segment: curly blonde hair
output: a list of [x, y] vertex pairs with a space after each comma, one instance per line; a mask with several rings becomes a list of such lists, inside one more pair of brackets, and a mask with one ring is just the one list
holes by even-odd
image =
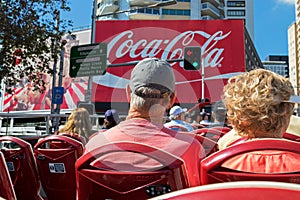
[[289, 100], [290, 96], [294, 94], [294, 90], [291, 83], [288, 79], [270, 71], [262, 69], [256, 69], [249, 72], [246, 72], [240, 75], [230, 78], [227, 85], [224, 88], [224, 95], [223, 97], [224, 103], [227, 109], [228, 120], [240, 135], [248, 135], [249, 138], [256, 138], [271, 137], [280, 138], [288, 126], [290, 118], [293, 112], [294, 104], [282, 101]]
[[71, 135], [72, 136], [76, 134], [79, 136], [84, 136], [82, 137], [88, 138], [90, 135], [92, 130], [92, 126], [90, 121], [89, 112], [84, 108], [77, 108], [75, 109], [74, 109], [68, 118], [68, 119], [64, 127], [59, 130], [59, 133], [67, 133]]

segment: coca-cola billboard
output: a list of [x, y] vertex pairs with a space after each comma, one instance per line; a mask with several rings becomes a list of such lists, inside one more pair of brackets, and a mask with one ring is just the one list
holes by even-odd
[[[108, 64], [116, 64], [125, 63], [142, 60], [147, 57], [155, 57], [167, 60], [182, 59], [184, 54], [183, 49], [187, 46], [201, 46], [202, 64], [204, 68], [204, 97], [209, 98], [213, 101], [219, 100], [222, 93], [223, 87], [229, 77], [241, 72], [245, 71], [244, 29], [243, 20], [131, 20], [127, 21], [119, 20], [115, 21], [98, 21], [96, 24], [96, 31], [95, 42], [103, 42], [107, 43], [108, 49]], [[116, 67], [108, 67], [105, 75], [93, 77], [93, 101], [104, 103], [127, 102], [124, 89], [129, 80], [130, 75], [133, 65], [129, 66], [125, 65]], [[183, 69], [183, 62], [171, 62], [176, 78], [176, 94], [178, 103], [196, 103], [198, 99], [203, 97], [202, 88], [202, 70], [196, 71], [188, 71]]]

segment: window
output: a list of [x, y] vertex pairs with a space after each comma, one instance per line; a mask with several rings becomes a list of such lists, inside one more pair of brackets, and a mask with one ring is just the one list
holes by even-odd
[[162, 12], [163, 15], [177, 15], [190, 16], [190, 10], [185, 10], [169, 9], [163, 9]]
[[153, 9], [153, 14], [159, 15], [159, 10], [157, 9]]
[[228, 10], [227, 12], [227, 16], [245, 16], [245, 10]]
[[159, 15], [159, 9], [145, 8], [141, 8], [139, 9], [130, 11], [130, 13], [141, 13], [152, 14]]
[[184, 14], [183, 10], [178, 10], [177, 14], [178, 12], [178, 15], [184, 15]]
[[189, 16], [190, 16], [190, 10], [184, 10], [184, 14], [182, 15]]
[[245, 7], [245, 1], [228, 1], [227, 3], [227, 7]]

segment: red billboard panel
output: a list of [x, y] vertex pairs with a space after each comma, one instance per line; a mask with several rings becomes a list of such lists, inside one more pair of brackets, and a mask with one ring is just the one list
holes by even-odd
[[[115, 21], [98, 21], [96, 24], [96, 31], [95, 42], [103, 42], [107, 43], [108, 49], [108, 64], [116, 64], [125, 63], [142, 60], [147, 57], [155, 57], [167, 60], [183, 59], [184, 52], [184, 48], [188, 46], [200, 46], [201, 48], [203, 70], [193, 71], [184, 69], [183, 62], [170, 62], [173, 68], [176, 78], [176, 94], [178, 103], [197, 103], [198, 99], [203, 97], [209, 98], [213, 101], [219, 100], [222, 93], [223, 87], [229, 77], [241, 72], [245, 71], [244, 29], [243, 20], [131, 20], [127, 21], [119, 20]], [[109, 67], [104, 75], [93, 78], [93, 101], [98, 102], [126, 102], [125, 89], [127, 83], [128, 83], [133, 65], [128, 66]], [[204, 91], [202, 91], [202, 77], [204, 77]]]

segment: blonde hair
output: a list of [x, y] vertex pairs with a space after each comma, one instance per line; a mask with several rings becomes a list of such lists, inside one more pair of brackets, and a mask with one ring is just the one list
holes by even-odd
[[59, 130], [59, 133], [67, 133], [71, 135], [72, 136], [76, 134], [78, 134], [78, 136], [82, 136], [86, 138], [88, 138], [89, 137], [91, 133], [92, 127], [90, 120], [89, 113], [85, 108], [78, 108], [74, 109], [68, 118], [68, 119], [64, 127]]
[[290, 118], [293, 112], [294, 104], [282, 101], [287, 100], [294, 94], [294, 90], [290, 81], [286, 78], [267, 70], [261, 69], [256, 69], [249, 72], [246, 72], [240, 75], [230, 78], [227, 85], [224, 88], [224, 95], [223, 97], [224, 103], [227, 109], [227, 114], [228, 120], [240, 135], [247, 135], [251, 138], [270, 137], [282, 137], [283, 132], [287, 129]]

